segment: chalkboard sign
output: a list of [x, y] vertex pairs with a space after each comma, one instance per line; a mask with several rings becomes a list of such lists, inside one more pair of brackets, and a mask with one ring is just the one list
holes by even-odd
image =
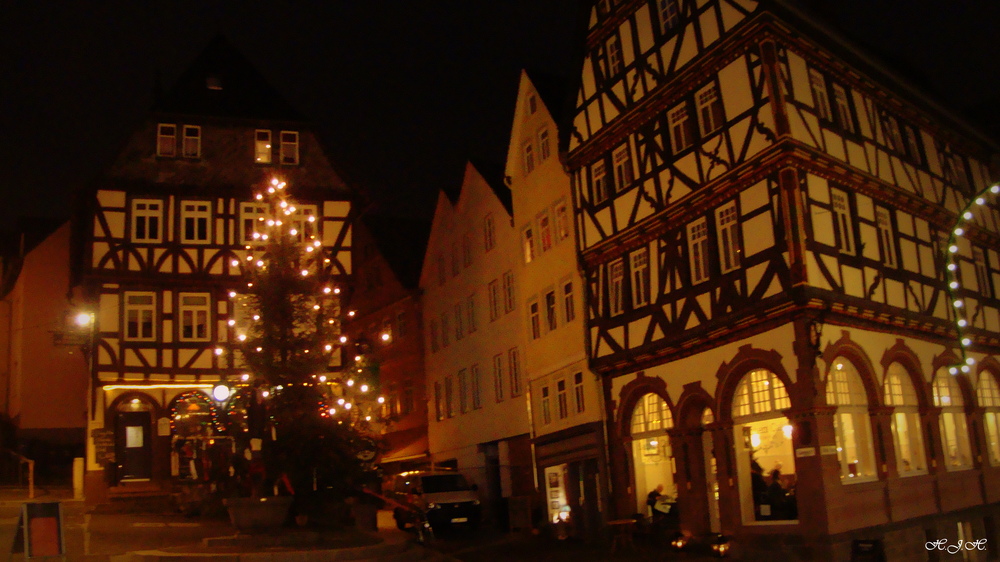
[[113, 429], [106, 429], [103, 428], [91, 430], [91, 434], [95, 450], [96, 463], [101, 464], [112, 463], [116, 462], [114, 433]]
[[66, 552], [63, 531], [62, 509], [60, 502], [33, 502], [23, 504], [17, 532], [12, 548], [12, 553], [25, 552], [25, 559], [64, 556]]

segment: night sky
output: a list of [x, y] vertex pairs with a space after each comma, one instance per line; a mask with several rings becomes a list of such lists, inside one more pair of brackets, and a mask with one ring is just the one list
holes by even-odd
[[[91, 182], [149, 110], [157, 77], [168, 87], [216, 33], [223, 32], [300, 112], [317, 124], [337, 164], [372, 196], [381, 212], [429, 216], [439, 187], [458, 178], [458, 167], [464, 157], [498, 160], [504, 153], [518, 69], [524, 66], [564, 78], [573, 76], [577, 0], [527, 0], [403, 1], [117, 0], [69, 2], [14, 0], [0, 14], [0, 171], [0, 218], [68, 215], [72, 191]], [[1000, 20], [1000, 2], [993, 0], [888, 1], [884, 0], [809, 0], [812, 9], [833, 28], [846, 35], [958, 112], [986, 108], [994, 119], [1000, 111], [1000, 55], [994, 27]]]

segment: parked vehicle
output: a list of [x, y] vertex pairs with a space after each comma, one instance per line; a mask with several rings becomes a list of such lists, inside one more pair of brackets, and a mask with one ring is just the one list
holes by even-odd
[[481, 516], [481, 507], [475, 483], [470, 485], [461, 473], [447, 471], [411, 471], [387, 477], [383, 487], [383, 494], [400, 505], [394, 508], [393, 514], [398, 528], [418, 527], [426, 520], [435, 534], [443, 529], [459, 526], [474, 529], [478, 527]]

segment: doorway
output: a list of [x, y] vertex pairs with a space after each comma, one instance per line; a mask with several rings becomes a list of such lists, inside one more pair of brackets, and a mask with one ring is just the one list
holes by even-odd
[[119, 480], [149, 480], [152, 475], [152, 406], [136, 397], [118, 404], [115, 419], [115, 449], [117, 462], [119, 470], [118, 476]]

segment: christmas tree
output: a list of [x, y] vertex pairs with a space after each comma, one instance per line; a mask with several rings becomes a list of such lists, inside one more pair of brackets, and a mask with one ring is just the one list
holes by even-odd
[[255, 496], [274, 491], [302, 496], [323, 489], [343, 498], [357, 488], [371, 470], [370, 462], [377, 452], [383, 398], [378, 393], [377, 368], [362, 355], [344, 354], [351, 345], [341, 331], [341, 290], [333, 276], [330, 255], [321, 242], [316, 216], [298, 208], [287, 192], [286, 183], [274, 178], [256, 197], [258, 216], [249, 229], [252, 242], [246, 245], [243, 266], [246, 282], [245, 290], [230, 293], [236, 313], [231, 321], [236, 339], [235, 346], [246, 372], [242, 377], [244, 386], [238, 392], [245, 415], [231, 426], [236, 438], [237, 459], [246, 459], [237, 472]]

